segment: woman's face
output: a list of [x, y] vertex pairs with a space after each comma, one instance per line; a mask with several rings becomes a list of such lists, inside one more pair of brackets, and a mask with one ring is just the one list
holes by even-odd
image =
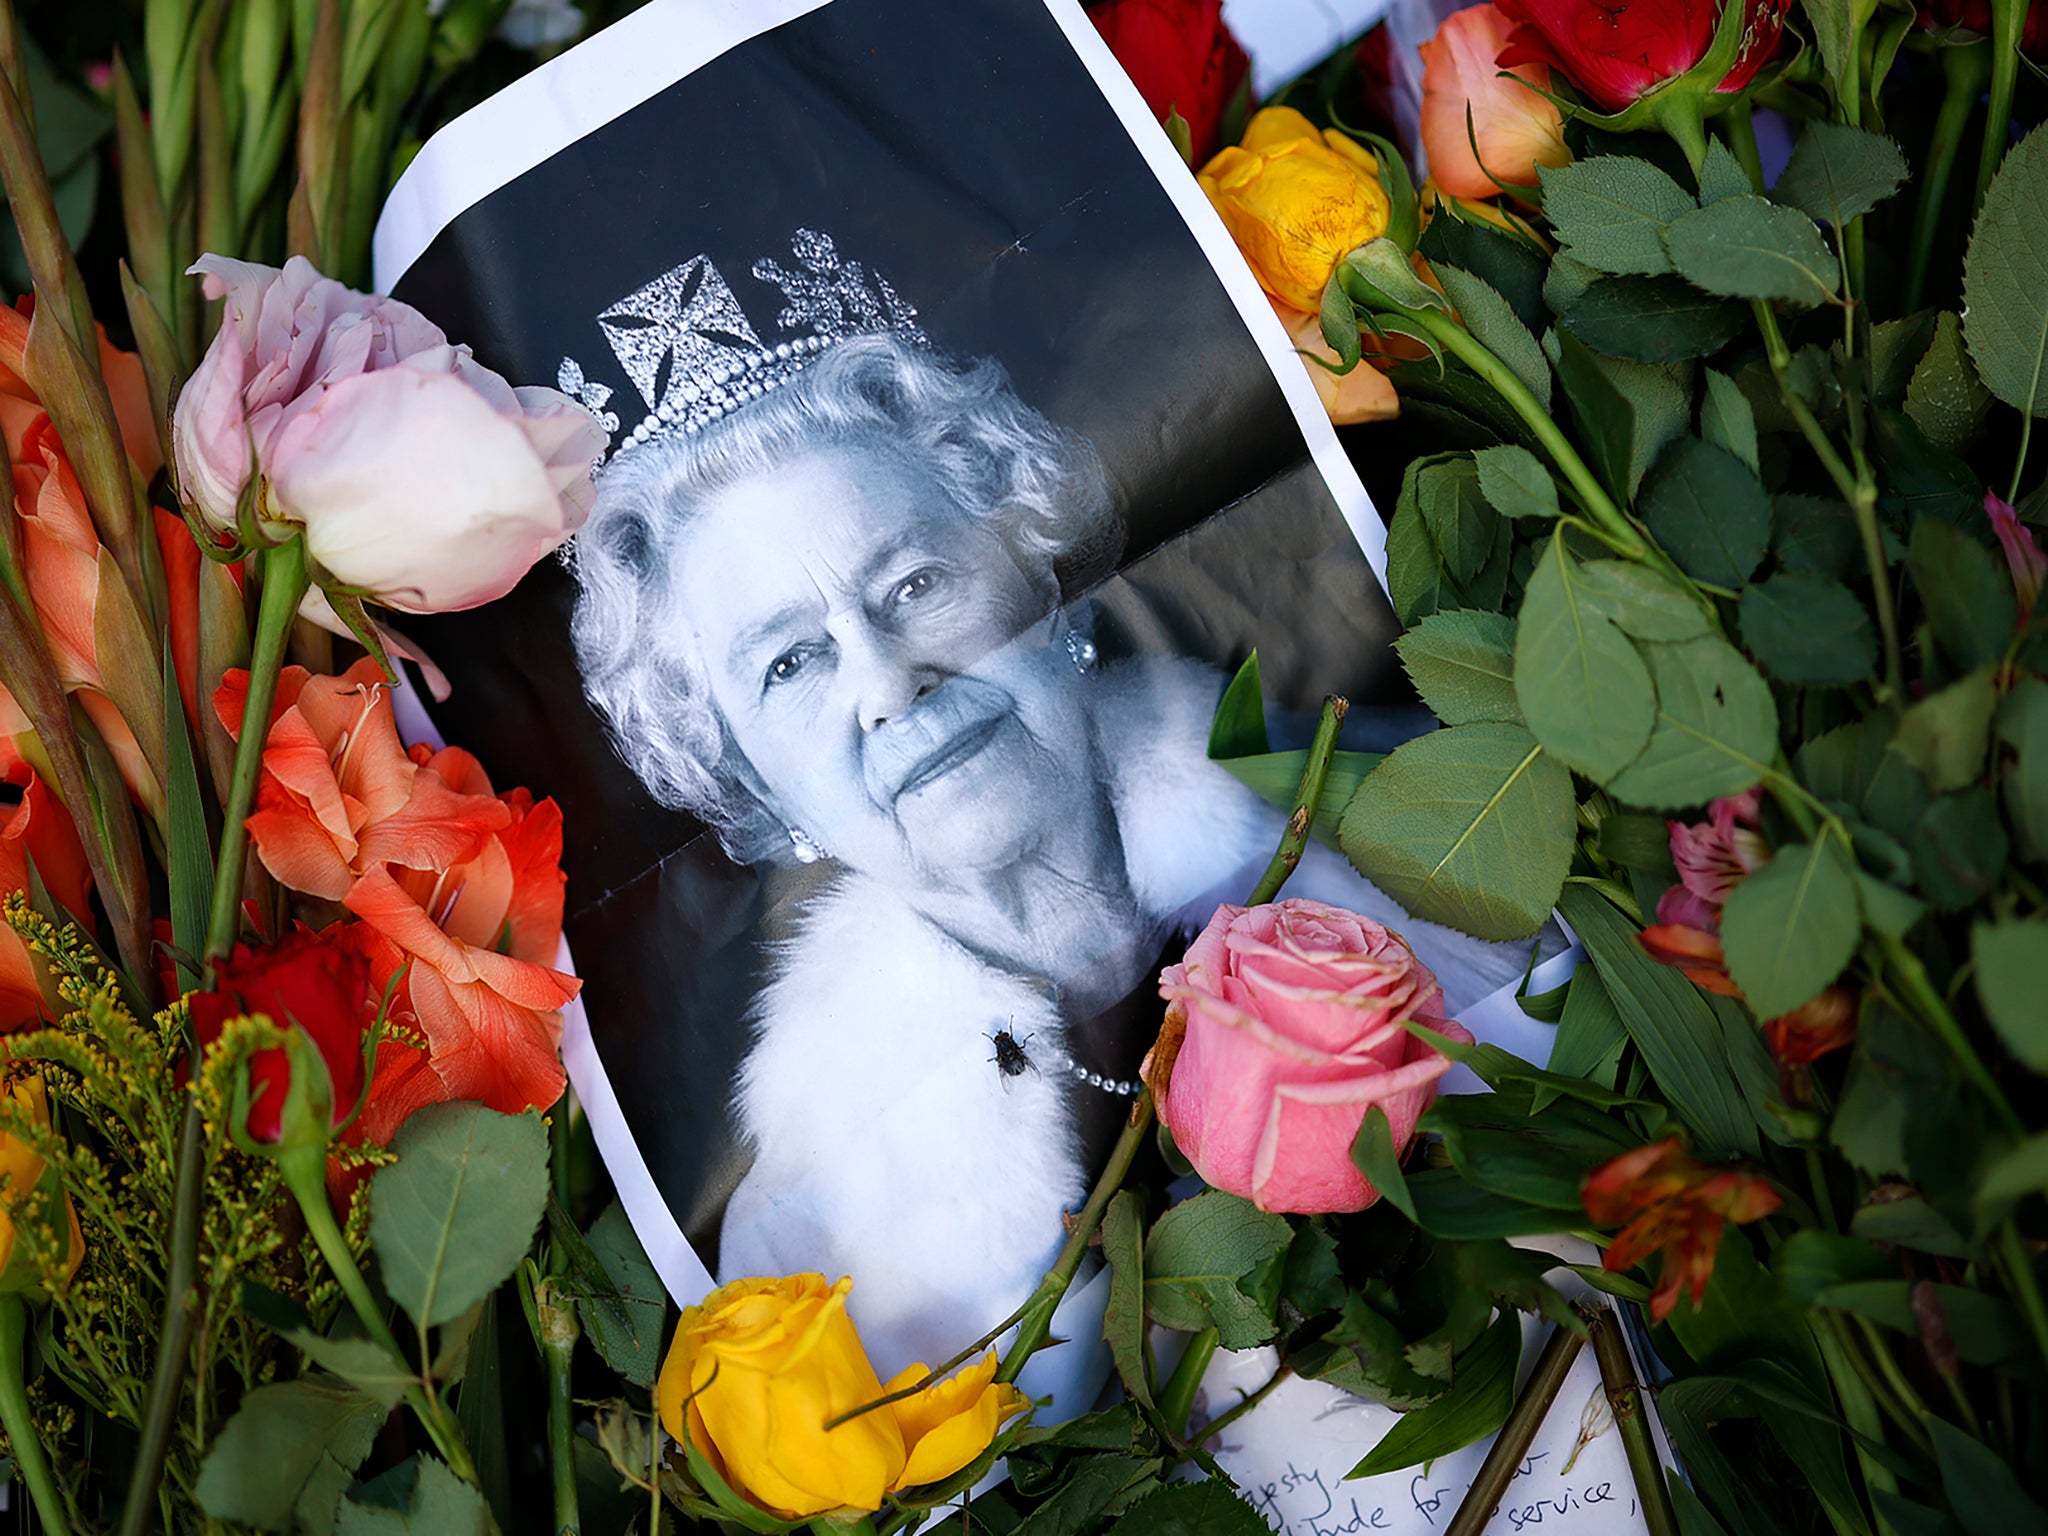
[[886, 879], [926, 879], [1008, 867], [1053, 833], [1070, 838], [1074, 809], [1097, 796], [1076, 674], [1055, 628], [1056, 587], [1049, 573], [1021, 568], [998, 531], [965, 515], [929, 473], [892, 447], [875, 445], [820, 449], [734, 484], [700, 507], [677, 547], [676, 611], [706, 669], [715, 701], [772, 812], [851, 866]]

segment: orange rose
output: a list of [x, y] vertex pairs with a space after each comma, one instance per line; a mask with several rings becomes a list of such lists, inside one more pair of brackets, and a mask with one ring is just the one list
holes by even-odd
[[1542, 92], [1551, 88], [1550, 69], [1542, 63], [1523, 63], [1504, 74], [1495, 62], [1514, 28], [1493, 4], [1483, 3], [1452, 13], [1419, 49], [1424, 66], [1420, 132], [1433, 180], [1446, 192], [1462, 198], [1485, 199], [1497, 195], [1503, 182], [1511, 187], [1534, 187], [1538, 166], [1563, 166], [1572, 159], [1564, 143], [1560, 110]]

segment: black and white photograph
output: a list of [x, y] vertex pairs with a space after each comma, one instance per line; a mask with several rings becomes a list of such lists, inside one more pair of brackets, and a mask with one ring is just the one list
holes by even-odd
[[[714, 7], [664, 0], [538, 72], [455, 129], [488, 133], [492, 113], [574, 134], [540, 159], [518, 145], [488, 191], [437, 181], [437, 140], [406, 173], [379, 228], [379, 280], [517, 383], [553, 384], [584, 402], [611, 436], [588, 523], [503, 602], [406, 626], [454, 685], [435, 723], [561, 802], [568, 832], [566, 941], [585, 989], [564, 1053], [635, 1226], [680, 1301], [733, 1276], [813, 1272], [854, 1278], [850, 1308], [881, 1374], [948, 1358], [1009, 1314], [1041, 1277], [1125, 1117], [1161, 1013], [1157, 976], [1222, 902], [1244, 900], [1281, 834], [1284, 814], [1207, 755], [1212, 716], [1231, 674], [1257, 649], [1275, 748], [1304, 747], [1326, 694], [1351, 699], [1344, 746], [1382, 751], [1431, 726], [1388, 646], [1398, 629], [1379, 580], [1383, 524], [1339, 449], [1299, 360], [1206, 205], [1141, 107], [1073, 5], [1036, 0], [839, 0], [763, 24], [654, 89], [643, 57]], [[1525, 976], [1530, 945], [1490, 945], [1412, 920], [1329, 848], [1312, 844], [1290, 888], [1398, 927], [1440, 979], [1449, 1016]], [[610, 60], [638, 50], [638, 101], [607, 97]]]

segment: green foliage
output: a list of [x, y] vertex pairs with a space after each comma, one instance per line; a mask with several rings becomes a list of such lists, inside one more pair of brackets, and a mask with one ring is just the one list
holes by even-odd
[[1548, 363], [1534, 337], [1509, 303], [1484, 280], [1451, 266], [1440, 266], [1434, 271], [1468, 331], [1504, 362], [1547, 410], [1551, 400], [1551, 377]]
[[1927, 1422], [1941, 1476], [1943, 1492], [1956, 1519], [1967, 1536], [2004, 1536], [2008, 1533], [2048, 1528], [2048, 1511], [2027, 1495], [2011, 1468], [1980, 1441], [1969, 1436], [1938, 1417], [1929, 1414]]
[[1574, 806], [1569, 772], [1520, 725], [1476, 722], [1440, 730], [1403, 744], [1370, 774], [1340, 820], [1338, 839], [1353, 864], [1418, 918], [1442, 922], [1482, 938], [1509, 939], [1533, 933], [1545, 920], [1567, 873], [1573, 842]]
[[1220, 1481], [1206, 1480], [1201, 1482], [1176, 1484], [1151, 1492], [1132, 1505], [1116, 1524], [1117, 1536], [1266, 1536], [1268, 1528], [1263, 1518], [1233, 1489]]
[[1803, 211], [1815, 221], [1841, 228], [1894, 194], [1909, 174], [1906, 159], [1894, 143], [1878, 134], [1843, 124], [1814, 121], [1805, 124], [1792, 156], [1771, 190], [1771, 200]]
[[1255, 648], [1234, 675], [1217, 707], [1212, 723], [1207, 752], [1210, 759], [1226, 759], [1268, 753], [1270, 746], [1264, 716], [1263, 691], [1258, 655]]
[[1586, 601], [1634, 640], [1657, 642], [1683, 641], [1706, 635], [1711, 620], [1706, 609], [1667, 578], [1642, 565], [1626, 561], [1602, 559], [1589, 562], [1578, 568], [1576, 585]]
[[1515, 621], [1507, 616], [1466, 610], [1434, 614], [1396, 640], [1396, 649], [1424, 702], [1448, 726], [1482, 721], [1519, 721], [1520, 715], [1514, 692], [1514, 659]]
[[1860, 929], [1853, 863], [1834, 839], [1824, 836], [1814, 842], [1783, 844], [1768, 863], [1735, 885], [1722, 912], [1722, 936], [1729, 972], [1761, 1019], [1783, 1014], [1810, 1000], [1841, 973], [1853, 953]]
[[1965, 257], [1964, 334], [1981, 379], [1994, 395], [2028, 415], [2048, 415], [2048, 205], [2039, 194], [2048, 181], [2048, 132], [2037, 126], [2007, 155], [1982, 202]]
[[1656, 723], [1647, 746], [1632, 763], [1609, 783], [1609, 790], [1621, 801], [1648, 809], [1671, 810], [1746, 791], [1760, 782], [1777, 748], [1777, 708], [1765, 681], [1734, 647], [1714, 635], [1676, 643], [1643, 646], [1657, 694]]
[[1274, 1297], [1257, 1295], [1258, 1283], [1294, 1235], [1285, 1218], [1258, 1210], [1250, 1201], [1213, 1189], [1176, 1205], [1153, 1224], [1143, 1251], [1143, 1282], [1146, 1310], [1157, 1323], [1190, 1333], [1215, 1326], [1225, 1349], [1252, 1348], [1272, 1337]]
[[1111, 1271], [1110, 1293], [1104, 1310], [1103, 1335], [1127, 1394], [1149, 1411], [1152, 1405], [1146, 1338], [1143, 1251], [1142, 1198], [1135, 1190], [1118, 1190], [1105, 1212], [1100, 1230], [1102, 1254]]
[[1942, 311], [1928, 349], [1913, 371], [1904, 399], [1905, 412], [1933, 447], [1953, 452], [1961, 450], [1975, 440], [1991, 398], [1967, 356], [1959, 318], [1952, 311]]
[[418, 1455], [350, 1493], [337, 1507], [334, 1536], [495, 1536], [496, 1526], [480, 1493], [437, 1460]]
[[1474, 456], [1482, 494], [1495, 511], [1508, 518], [1550, 519], [1559, 515], [1560, 507], [1555, 482], [1540, 460], [1530, 451], [1511, 444], [1482, 449]]
[[1706, 157], [1699, 174], [1700, 202], [1705, 205], [1730, 197], [1748, 195], [1756, 190], [1748, 174], [1725, 143], [1717, 138], [1709, 141]]
[[1711, 294], [1812, 306], [1833, 297], [1835, 260], [1810, 217], [1753, 195], [1725, 199], [1674, 220], [1667, 233], [1666, 246], [1672, 266], [1686, 279]]
[[371, 1236], [387, 1290], [421, 1327], [449, 1322], [506, 1281], [528, 1251], [547, 1202], [547, 1133], [537, 1114], [503, 1115], [471, 1102], [429, 1106], [406, 1121], [392, 1144], [398, 1162], [378, 1173], [371, 1184]]
[[1906, 563], [1943, 658], [1959, 673], [1982, 667], [2002, 657], [2018, 614], [2011, 582], [2002, 560], [1975, 539], [1933, 516], [1922, 516], [1914, 527]]
[[1544, 210], [1557, 237], [1575, 259], [1604, 273], [1654, 275], [1674, 270], [1663, 241], [1666, 228], [1698, 207], [1694, 198], [1678, 183], [1646, 161], [1626, 156], [1601, 156], [1579, 160], [1561, 169], [1540, 169]]
[[1568, 766], [1604, 783], [1640, 754], [1655, 724], [1656, 701], [1647, 667], [1627, 637], [1578, 584], [1579, 567], [1562, 537], [1553, 537], [1538, 555], [1517, 622], [1514, 664], [1515, 691], [1522, 715], [1544, 748]]
[[1347, 1476], [1364, 1477], [1416, 1465], [1457, 1450], [1499, 1429], [1513, 1406], [1515, 1376], [1521, 1348], [1520, 1320], [1511, 1312], [1500, 1316], [1458, 1362], [1451, 1390], [1426, 1407], [1407, 1413]]
[[1533, 332], [1540, 331], [1549, 316], [1542, 294], [1548, 265], [1543, 249], [1532, 239], [1507, 232], [1482, 219], [1466, 215], [1456, 202], [1440, 202], [1421, 238], [1418, 250], [1435, 267], [1449, 266], [1468, 272], [1498, 292], [1508, 302], [1523, 325]]
[[1668, 443], [1684, 434], [1689, 416], [1688, 394], [1667, 371], [1596, 354], [1568, 330], [1555, 332], [1557, 373], [1595, 471], [1606, 488], [1623, 502], [1631, 501], [1646, 472]]
[[1683, 437], [1664, 452], [1643, 491], [1639, 514], [1659, 543], [1689, 576], [1730, 589], [1740, 587], [1756, 569], [1767, 548], [1771, 526], [1771, 503], [1754, 471], [1738, 457], [1699, 438]]
[[362, 1463], [388, 1413], [388, 1405], [343, 1381], [316, 1375], [251, 1390], [220, 1432], [202, 1466], [194, 1494], [212, 1517], [240, 1521], [267, 1530], [282, 1531], [291, 1528], [302, 1494], [329, 1460], [351, 1473]]
[[1975, 923], [1971, 932], [1971, 955], [1975, 965], [1975, 985], [1986, 1014], [2009, 1051], [2037, 1071], [2048, 1071], [2048, 972], [2048, 921], [2038, 919]]
[[1401, 495], [1388, 531], [1388, 588], [1398, 617], [1411, 625], [1440, 610], [1463, 608], [1498, 610], [1507, 588], [1510, 530], [1481, 494], [1473, 460], [1466, 455], [1413, 460], [1404, 473]]
[[[1334, 753], [1311, 827], [1312, 836], [1327, 846], [1339, 849], [1337, 829], [1341, 815], [1366, 777], [1383, 759], [1384, 754], [1340, 751]], [[1221, 765], [1277, 809], [1290, 810], [1298, 793], [1308, 754], [1306, 748], [1227, 759]], [[1458, 610], [1482, 617], [1476, 610]]]
[[1595, 351], [1652, 366], [1715, 354], [1739, 334], [1746, 318], [1743, 309], [1676, 276], [1615, 276], [1598, 279], [1587, 287], [1560, 318], [1560, 323]]
[[1999, 706], [1996, 718], [1997, 740], [2012, 751], [2012, 758], [1999, 769], [2002, 801], [2018, 852], [2025, 858], [2038, 861], [2048, 856], [2048, 682], [2037, 676], [2021, 678]]
[[1925, 697], [1906, 709], [1890, 748], [1913, 767], [1936, 792], [1958, 790], [1975, 782], [1981, 773], [1988, 748], [1991, 722], [1999, 700], [1991, 668], [1982, 666], [1946, 688]]
[[1715, 370], [1707, 370], [1705, 395], [1700, 409], [1700, 433], [1707, 442], [1737, 458], [1755, 474], [1760, 468], [1758, 435], [1753, 410], [1737, 384], [1728, 376]]
[[621, 1205], [615, 1200], [602, 1212], [586, 1234], [579, 1234], [558, 1208], [550, 1208], [557, 1243], [562, 1244], [568, 1261], [562, 1284], [574, 1303], [583, 1332], [609, 1365], [626, 1380], [644, 1388], [653, 1385], [659, 1364], [666, 1294]]
[[1872, 676], [1877, 658], [1877, 637], [1864, 606], [1842, 583], [1820, 576], [1782, 572], [1745, 588], [1740, 599], [1739, 618], [1743, 643], [1773, 676], [1792, 685], [1815, 687], [1844, 687]]

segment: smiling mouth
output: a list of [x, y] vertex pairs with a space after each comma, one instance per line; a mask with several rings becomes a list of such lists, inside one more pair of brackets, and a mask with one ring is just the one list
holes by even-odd
[[898, 800], [914, 793], [978, 755], [991, 741], [1004, 721], [999, 714], [973, 726], [952, 738], [914, 767], [896, 791]]

